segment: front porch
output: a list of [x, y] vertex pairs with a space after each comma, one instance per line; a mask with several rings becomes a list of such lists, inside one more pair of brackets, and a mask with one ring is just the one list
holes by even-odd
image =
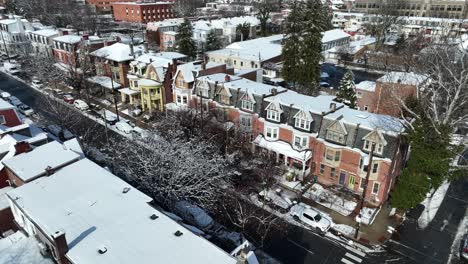
[[302, 181], [306, 179], [311, 174], [311, 170], [310, 166], [312, 155], [312, 151], [307, 149], [302, 150], [298, 150], [294, 148], [291, 144], [280, 140], [272, 141], [265, 139], [263, 135], [259, 135], [253, 142], [253, 148], [258, 147], [268, 151], [271, 155], [275, 155], [276, 162], [284, 165], [288, 169], [291, 180], [298, 180]]

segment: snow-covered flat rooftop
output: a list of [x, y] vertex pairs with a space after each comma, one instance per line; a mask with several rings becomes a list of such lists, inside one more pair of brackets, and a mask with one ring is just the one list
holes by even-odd
[[41, 146], [40, 146], [29, 152], [20, 154], [4, 161], [2, 163], [17, 175], [20, 179], [26, 182], [32, 180], [37, 177], [44, 174], [47, 167], [54, 169], [75, 161], [79, 159], [80, 155], [68, 149], [56, 141], [54, 141]]
[[373, 92], [375, 91], [376, 83], [372, 81], [363, 81], [355, 85], [356, 89], [361, 90]]
[[427, 76], [411, 72], [390, 72], [388, 73], [377, 80], [378, 82], [389, 83], [400, 83], [406, 85], [419, 85], [427, 80], [428, 78]]
[[[52, 234], [59, 230], [63, 230], [69, 247], [67, 257], [74, 263], [93, 263], [106, 264], [127, 263], [150, 264], [158, 263], [173, 264], [189, 263], [194, 264], [235, 264], [236, 260], [203, 238], [196, 235], [191, 232], [148, 204], [152, 199], [134, 188], [119, 178], [87, 159], [83, 159], [66, 167], [49, 177], [44, 177], [6, 193], [27, 215], [34, 223], [39, 223], [42, 230], [48, 234]], [[98, 253], [98, 249], [103, 247], [108, 250], [103, 254]], [[181, 236], [173, 235], [177, 231], [183, 232]], [[150, 218], [153, 214], [158, 217], [154, 220]]]
[[292, 107], [299, 110], [308, 111], [314, 113], [319, 114], [330, 111], [330, 104], [335, 103], [337, 107], [341, 107], [343, 104], [332, 101], [336, 96], [329, 96], [323, 95], [315, 97], [302, 94], [298, 93], [294, 91], [288, 90], [287, 92], [278, 94], [278, 95], [266, 98], [265, 99], [266, 102], [277, 102], [280, 104], [288, 107], [292, 105]]
[[274, 86], [258, 82], [255, 82], [248, 79], [243, 78], [229, 82], [224, 83], [224, 87], [235, 90], [240, 89], [242, 92], [251, 94], [262, 95], [264, 94], [267, 95], [272, 93], [274, 88], [278, 92], [280, 92], [286, 90], [286, 89], [280, 86]]
[[0, 240], [0, 263], [19, 264], [52, 264], [56, 263], [50, 258], [47, 258], [41, 255], [37, 242], [34, 238], [28, 237], [20, 231], [17, 232], [7, 237]]
[[63, 35], [65, 36], [61, 36], [54, 38], [54, 41], [57, 41], [66, 43], [71, 44], [75, 44], [81, 41], [82, 39], [82, 37], [77, 35]]
[[[91, 55], [107, 59], [112, 61], [119, 62], [129, 61], [134, 59], [134, 56], [131, 55], [131, 50], [130, 45], [125, 44], [121, 43], [114, 43], [114, 44], [99, 49], [91, 53]], [[134, 53], [143, 52], [145, 48], [141, 45], [139, 46], [135, 46], [133, 47], [134, 51]]]

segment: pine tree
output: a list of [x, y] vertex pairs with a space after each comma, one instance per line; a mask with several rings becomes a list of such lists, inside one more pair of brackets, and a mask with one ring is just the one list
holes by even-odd
[[347, 105], [352, 108], [356, 108], [356, 104], [357, 98], [356, 93], [356, 89], [354, 81], [354, 76], [352, 72], [353, 71], [348, 70], [345, 74], [341, 80], [338, 88], [338, 92], [336, 95], [336, 101], [345, 103]]
[[298, 85], [299, 90], [307, 94], [313, 94], [317, 92], [318, 84], [320, 76], [320, 66], [319, 64], [322, 59], [322, 32], [328, 28], [330, 16], [321, 2], [321, 0], [308, 0], [304, 3], [295, 1], [286, 25], [286, 34], [283, 49], [284, 69], [283, 78], [290, 82]]
[[222, 44], [219, 37], [217, 35], [215, 31], [216, 30], [210, 30], [207, 36], [205, 47], [205, 50], [208, 51], [217, 50], [221, 48], [222, 46]]
[[197, 49], [195, 42], [193, 38], [193, 30], [191, 22], [186, 18], [185, 18], [183, 23], [179, 26], [179, 29], [177, 37], [177, 50], [181, 53], [186, 55], [190, 58], [188, 59], [193, 59], [196, 57]]

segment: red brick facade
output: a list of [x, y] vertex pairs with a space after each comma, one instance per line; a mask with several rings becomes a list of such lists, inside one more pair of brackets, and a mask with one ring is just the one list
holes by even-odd
[[173, 4], [171, 3], [163, 3], [159, 2], [155, 3], [140, 3], [114, 3], [112, 6], [114, 18], [117, 21], [121, 21], [137, 23], [145, 23], [157, 21], [160, 21], [171, 18], [175, 18], [176, 16], [172, 8]]

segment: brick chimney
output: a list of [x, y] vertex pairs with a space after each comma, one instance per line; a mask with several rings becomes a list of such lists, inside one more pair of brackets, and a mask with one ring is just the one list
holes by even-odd
[[68, 263], [66, 258], [65, 255], [68, 251], [69, 250], [64, 231], [56, 231], [52, 236], [54, 247], [55, 248], [50, 250], [55, 250], [56, 255], [59, 263]]
[[21, 141], [23, 142], [17, 142], [15, 146], [16, 153], [14, 154], [18, 155], [22, 153], [25, 153], [31, 151], [31, 147], [29, 143], [27, 142]]
[[330, 110], [333, 112], [337, 111], [336, 110], [336, 103], [330, 103]]
[[89, 35], [86, 34], [82, 36], [82, 40], [89, 40]]
[[231, 77], [229, 75], [225, 75], [225, 82], [230, 82], [231, 81]]
[[55, 170], [50, 166], [47, 166], [45, 169], [46, 175], [49, 176], [53, 174], [54, 174]]

